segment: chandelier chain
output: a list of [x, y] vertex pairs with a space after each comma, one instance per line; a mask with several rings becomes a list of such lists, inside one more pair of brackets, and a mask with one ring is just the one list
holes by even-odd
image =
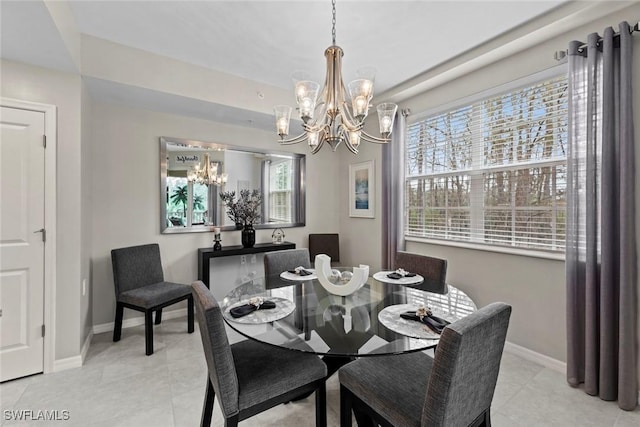
[[335, 45], [336, 43], [336, 9], [335, 4], [336, 6], [336, 0], [332, 0], [332, 44]]

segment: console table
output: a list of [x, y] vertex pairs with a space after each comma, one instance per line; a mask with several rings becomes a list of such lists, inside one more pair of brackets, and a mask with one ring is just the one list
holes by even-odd
[[223, 247], [222, 250], [214, 251], [211, 247], [198, 249], [198, 280], [201, 280], [209, 288], [210, 274], [209, 262], [211, 258], [245, 255], [283, 250], [291, 249], [295, 249], [296, 247], [295, 243], [289, 242], [284, 242], [280, 244], [267, 243], [255, 244], [254, 247], [246, 248], [241, 245]]

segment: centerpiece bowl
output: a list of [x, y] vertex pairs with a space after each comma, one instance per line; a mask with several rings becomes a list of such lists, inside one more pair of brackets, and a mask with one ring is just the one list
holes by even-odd
[[329, 293], [341, 296], [346, 296], [355, 292], [363, 286], [368, 279], [369, 273], [369, 265], [361, 265], [358, 267], [354, 267], [352, 272], [345, 271], [341, 273], [336, 270], [332, 270], [331, 265], [331, 258], [325, 254], [320, 254], [315, 256], [315, 272], [319, 282]]

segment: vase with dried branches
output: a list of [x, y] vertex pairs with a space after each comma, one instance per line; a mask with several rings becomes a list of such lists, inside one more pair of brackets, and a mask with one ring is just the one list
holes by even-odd
[[244, 247], [253, 247], [255, 243], [255, 231], [253, 224], [260, 220], [261, 215], [262, 195], [261, 191], [256, 189], [252, 190], [245, 189], [240, 191], [239, 197], [236, 198], [236, 191], [221, 192], [220, 197], [226, 207], [226, 212], [228, 217], [235, 222], [237, 228], [242, 228], [242, 243]]

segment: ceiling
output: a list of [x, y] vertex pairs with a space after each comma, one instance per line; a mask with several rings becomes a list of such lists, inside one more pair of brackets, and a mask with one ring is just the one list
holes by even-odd
[[[331, 43], [331, 1], [297, 1], [71, 1], [71, 8], [80, 32], [128, 46], [279, 87], [291, 88], [291, 72], [302, 70], [309, 72], [314, 80], [323, 82], [325, 69], [324, 51]], [[343, 76], [346, 82], [355, 78], [358, 67], [372, 66], [377, 69], [376, 91], [380, 93], [559, 5], [560, 1], [347, 1], [337, 0], [337, 43], [345, 52]]]
[[[329, 0], [300, 0], [296, 1], [69, 1], [70, 9], [80, 32], [96, 37], [270, 85], [290, 89], [292, 72], [302, 70], [309, 72], [314, 80], [323, 82], [325, 69], [323, 52], [331, 43], [331, 4]], [[376, 92], [381, 93], [445, 61], [551, 10], [566, 1], [357, 1], [337, 0], [337, 43], [345, 52], [343, 77], [347, 82], [356, 77], [357, 68], [372, 66], [377, 69]], [[73, 70], [73, 64], [42, 1], [2, 1], [2, 58], [68, 71]]]

